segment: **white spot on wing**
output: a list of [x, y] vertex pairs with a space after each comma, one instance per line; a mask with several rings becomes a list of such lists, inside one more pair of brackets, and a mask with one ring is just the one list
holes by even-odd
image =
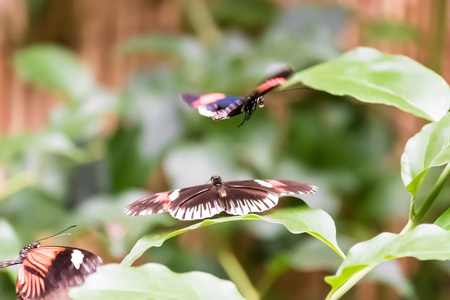
[[83, 261], [84, 256], [81, 251], [80, 251], [76, 249], [72, 251], [71, 260], [73, 264], [76, 269], [79, 269]]
[[180, 189], [177, 189], [173, 191], [169, 196], [170, 197], [168, 197], [170, 201], [173, 201], [179, 197], [179, 193]]
[[215, 114], [215, 112], [210, 110], [208, 110], [207, 106], [199, 106], [198, 108], [198, 112], [202, 115], [208, 117], [213, 117]]
[[273, 185], [270, 183], [263, 180], [261, 180], [255, 179], [257, 180], [253, 180], [257, 183], [265, 187], [272, 188], [273, 188]]

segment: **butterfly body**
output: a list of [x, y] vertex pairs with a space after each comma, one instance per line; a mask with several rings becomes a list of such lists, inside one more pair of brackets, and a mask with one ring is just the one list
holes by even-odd
[[97, 267], [103, 264], [100, 257], [88, 251], [77, 248], [57, 246], [45, 246], [41, 247], [39, 242], [36, 241], [20, 250], [19, 258], [15, 260], [0, 262], [0, 268], [7, 267], [12, 265], [21, 264], [18, 274], [16, 285], [16, 289], [17, 299], [32, 300], [43, 299], [48, 300], [53, 299], [57, 300], [70, 299], [67, 294], [70, 287], [81, 285], [84, 281], [86, 276], [96, 271]]
[[287, 69], [274, 75], [263, 82], [251, 93], [248, 96], [244, 97], [229, 96], [222, 93], [198, 94], [182, 94], [181, 97], [190, 107], [198, 109], [199, 113], [204, 116], [217, 120], [227, 119], [245, 112], [245, 116], [243, 121], [239, 126], [250, 119], [257, 107], [264, 107], [264, 95], [273, 89], [285, 83], [287, 78], [293, 74], [293, 69]]
[[200, 185], [153, 194], [136, 201], [127, 206], [124, 210], [125, 213], [132, 216], [145, 215], [164, 212], [168, 212], [174, 217], [181, 220], [192, 220], [209, 218], [223, 211], [233, 215], [245, 215], [252, 212], [261, 212], [270, 209], [276, 205], [280, 196], [290, 196], [315, 193], [317, 191], [317, 187], [307, 184], [289, 180], [251, 180], [223, 182], [220, 176], [211, 176], [211, 184]]

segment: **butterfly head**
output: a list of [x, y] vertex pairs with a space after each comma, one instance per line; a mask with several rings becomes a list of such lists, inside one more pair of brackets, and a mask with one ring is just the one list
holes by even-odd
[[223, 186], [222, 185], [222, 180], [220, 176], [215, 175], [210, 178], [210, 179], [213, 185], [217, 187]]
[[259, 96], [256, 100], [257, 103], [260, 108], [264, 107], [265, 103], [264, 102], [264, 98], [263, 96]]
[[38, 241], [34, 241], [34, 242], [26, 246], [21, 250], [19, 254], [20, 258], [26, 258], [27, 255], [30, 250], [33, 249], [40, 247], [40, 243]]

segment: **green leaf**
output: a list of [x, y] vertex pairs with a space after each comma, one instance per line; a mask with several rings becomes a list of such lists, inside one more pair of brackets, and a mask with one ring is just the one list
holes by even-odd
[[26, 80], [40, 85], [49, 90], [58, 92], [72, 101], [85, 97], [95, 86], [91, 73], [87, 69], [73, 54], [63, 48], [52, 45], [35, 45], [23, 49], [16, 52], [14, 58], [14, 65], [20, 76]]
[[354, 245], [349, 251], [348, 255], [339, 268], [336, 275], [326, 277], [326, 281], [333, 287], [327, 298], [328, 299], [338, 299], [354, 285], [360, 279], [378, 264], [393, 259], [403, 257], [414, 257], [420, 260], [446, 260], [450, 259], [450, 232], [432, 224], [421, 224], [411, 231], [401, 235], [390, 233], [383, 233], [370, 240]]
[[435, 222], [435, 224], [441, 227], [446, 230], [450, 230], [450, 208], [448, 208]]
[[80, 163], [82, 163], [86, 155], [83, 150], [79, 148], [64, 134], [55, 130], [53, 131], [46, 131], [41, 134], [36, 136], [35, 143], [34, 143], [35, 150], [39, 151], [43, 153], [52, 154], [57, 154], [71, 159]]
[[143, 299], [187, 299], [202, 299], [206, 300], [215, 299], [244, 299], [239, 293], [237, 289], [232, 282], [217, 278], [210, 274], [201, 272], [175, 273], [164, 266], [159, 264], [152, 263], [137, 267], [128, 267], [121, 265], [111, 264], [99, 267], [97, 272], [89, 276], [84, 285], [71, 289], [69, 296], [75, 300], [106, 299], [112, 300], [119, 299], [131, 299], [136, 300]]
[[335, 95], [348, 95], [364, 102], [391, 105], [420, 117], [433, 121], [438, 121], [445, 115], [450, 106], [450, 88], [443, 78], [431, 70], [409, 58], [404, 56], [386, 54], [370, 48], [358, 48], [352, 51], [348, 52], [336, 59], [318, 65], [295, 74], [286, 85], [287, 86], [300, 82], [315, 89], [322, 90]]
[[450, 114], [446, 114], [440, 121], [428, 124], [423, 127], [422, 130], [406, 142], [405, 150], [402, 156], [401, 162], [402, 178], [407, 190], [411, 192], [414, 195], [423, 179], [431, 167], [442, 166], [450, 161]]
[[215, 219], [208, 219], [178, 230], [154, 233], [143, 237], [138, 241], [127, 256], [123, 259], [122, 264], [129, 266], [137, 259], [148, 249], [152, 247], [160, 247], [166, 240], [178, 235], [198, 228], [220, 223], [227, 222], [245, 220], [260, 220], [283, 225], [291, 232], [295, 234], [307, 233], [315, 237], [330, 247], [342, 257], [345, 257], [337, 244], [336, 237], [336, 232], [335, 225], [331, 217], [324, 211], [306, 206], [297, 206], [299, 207], [279, 209], [263, 215], [250, 214], [245, 216], [237, 216], [223, 217]]

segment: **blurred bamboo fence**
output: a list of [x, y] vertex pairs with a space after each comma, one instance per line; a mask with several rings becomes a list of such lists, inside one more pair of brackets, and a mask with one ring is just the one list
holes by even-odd
[[[13, 71], [12, 58], [14, 51], [26, 43], [39, 42], [56, 42], [72, 49], [89, 67], [101, 83], [112, 88], [119, 87], [130, 71], [143, 66], [149, 57], [135, 56], [119, 60], [115, 59], [113, 49], [123, 41], [140, 34], [149, 33], [160, 33], [171, 34], [179, 32], [183, 12], [179, 1], [171, 0], [160, 1], [154, 0], [98, 0], [94, 1], [84, 0], [49, 1], [44, 13], [45, 17], [38, 20], [39, 24], [33, 23], [27, 15], [26, 0], [0, 0], [0, 133], [11, 133], [39, 129], [45, 124], [50, 108], [59, 102], [54, 95], [23, 83]], [[406, 55], [437, 71], [450, 81], [450, 24], [443, 24], [450, 16], [450, 11], [445, 0], [337, 0], [339, 4], [350, 9], [354, 16], [343, 33], [343, 49], [349, 49], [359, 46], [370, 46], [389, 53]], [[406, 24], [416, 29], [420, 35], [416, 41], [379, 41], [368, 38], [364, 33], [363, 27], [376, 20], [385, 20]], [[328, 4], [336, 1], [302, 1], [297, 2]], [[286, 5], [294, 1], [278, 0], [279, 5]]]

